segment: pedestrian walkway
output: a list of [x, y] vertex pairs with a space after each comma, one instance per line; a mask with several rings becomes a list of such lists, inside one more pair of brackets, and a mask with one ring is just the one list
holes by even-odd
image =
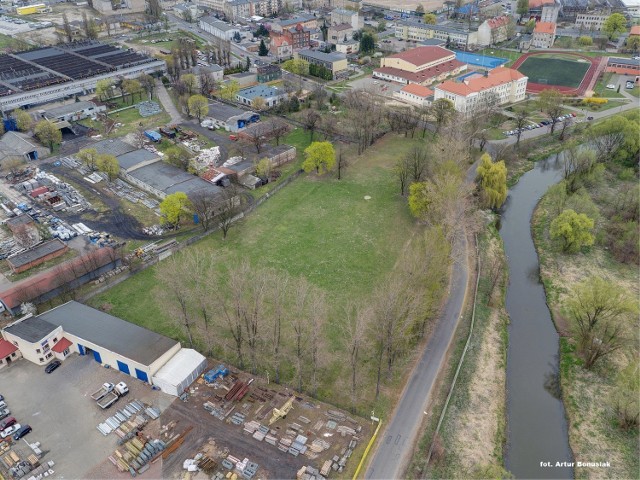
[[173, 102], [170, 97], [169, 93], [161, 81], [157, 80], [156, 82], [157, 92], [157, 97], [160, 102], [163, 106], [166, 112], [170, 114], [171, 120], [171, 124], [179, 124], [185, 121], [183, 117], [175, 106]]

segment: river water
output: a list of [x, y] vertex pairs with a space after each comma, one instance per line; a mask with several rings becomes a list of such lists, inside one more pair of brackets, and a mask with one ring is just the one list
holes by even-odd
[[531, 235], [530, 223], [534, 208], [548, 188], [562, 179], [562, 164], [556, 155], [546, 160], [537, 162], [534, 169], [524, 174], [509, 194], [501, 221], [500, 234], [503, 240], [509, 267], [509, 282], [506, 298], [506, 308], [510, 318], [507, 360], [507, 442], [505, 454], [505, 467], [517, 478], [573, 478], [572, 466], [558, 466], [566, 462], [571, 465], [573, 458], [568, 442], [568, 431], [563, 402], [560, 398], [558, 381], [559, 361], [559, 337], [553, 324], [547, 304], [544, 290], [539, 278], [539, 267], [538, 258]]

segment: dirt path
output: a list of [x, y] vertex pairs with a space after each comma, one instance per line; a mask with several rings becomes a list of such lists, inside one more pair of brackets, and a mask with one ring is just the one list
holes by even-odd
[[185, 121], [183, 117], [179, 112], [172, 101], [170, 97], [169, 93], [163, 83], [157, 79], [156, 84], [157, 98], [160, 102], [164, 108], [167, 113], [171, 116], [171, 124], [179, 124]]

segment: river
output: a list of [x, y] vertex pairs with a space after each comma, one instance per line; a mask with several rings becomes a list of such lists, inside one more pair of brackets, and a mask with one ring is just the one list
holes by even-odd
[[535, 207], [546, 190], [562, 178], [562, 163], [555, 155], [548, 159], [537, 162], [534, 169], [524, 174], [509, 194], [501, 220], [500, 232], [508, 260], [509, 272], [509, 282], [506, 298], [506, 308], [510, 317], [506, 383], [507, 389], [507, 442], [505, 454], [505, 467], [517, 478], [573, 478], [572, 466], [557, 466], [556, 462], [572, 464], [573, 456], [569, 446], [567, 422], [558, 382], [559, 362], [559, 336], [553, 324], [546, 300], [545, 292], [539, 278], [539, 262], [531, 235], [530, 221]]

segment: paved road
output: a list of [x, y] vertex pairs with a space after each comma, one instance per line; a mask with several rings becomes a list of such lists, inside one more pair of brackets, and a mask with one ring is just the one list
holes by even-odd
[[365, 475], [366, 479], [392, 479], [403, 478], [405, 468], [411, 458], [421, 425], [427, 409], [435, 380], [442, 366], [460, 318], [466, 295], [469, 276], [467, 257], [468, 247], [466, 239], [462, 239], [456, 244], [454, 258], [460, 259], [454, 263], [448, 299], [440, 319], [418, 362], [411, 374], [396, 410], [384, 429]]

